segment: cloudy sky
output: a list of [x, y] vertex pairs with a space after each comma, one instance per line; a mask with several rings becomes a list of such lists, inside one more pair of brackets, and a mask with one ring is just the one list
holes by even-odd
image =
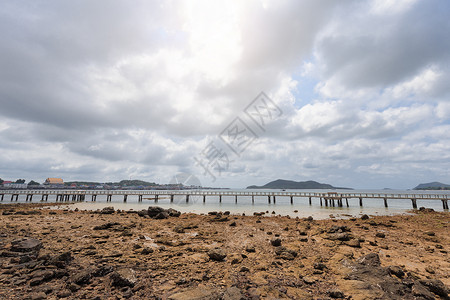
[[[112, 181], [131, 178], [166, 183], [178, 172], [195, 174], [205, 186], [244, 187], [251, 184], [263, 184], [274, 179], [311, 180], [355, 188], [412, 188], [421, 182], [440, 181], [450, 184], [450, 2], [442, 0], [306, 1], [210, 1], [31, 1], [1, 1], [0, 7], [0, 177], [7, 181], [21, 178], [43, 182], [47, 177], [61, 177], [65, 180]], [[268, 96], [262, 103], [257, 97], [262, 91]], [[248, 111], [249, 107], [260, 112], [260, 118]], [[232, 142], [242, 148], [234, 153]], [[264, 119], [263, 127], [257, 123]]]

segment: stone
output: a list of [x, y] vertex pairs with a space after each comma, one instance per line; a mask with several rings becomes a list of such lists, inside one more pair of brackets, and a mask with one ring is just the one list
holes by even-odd
[[277, 247], [281, 246], [281, 240], [280, 238], [277, 238], [273, 239], [270, 241], [272, 246]]
[[339, 290], [335, 289], [328, 291], [328, 295], [332, 298], [344, 298], [345, 296], [343, 292]]
[[81, 285], [89, 283], [92, 276], [92, 271], [90, 270], [85, 270], [81, 271], [72, 276], [72, 282], [78, 285]]
[[369, 216], [367, 214], [363, 214], [361, 217], [361, 220], [365, 220], [369, 219]]
[[244, 295], [241, 292], [238, 287], [233, 286], [226, 289], [222, 297], [223, 300], [238, 300], [245, 299]]
[[57, 293], [57, 297], [60, 298], [66, 298], [71, 296], [72, 292], [70, 290], [66, 289], [62, 290]]
[[405, 274], [401, 267], [397, 266], [389, 266], [388, 269], [390, 274], [394, 275], [399, 278], [401, 279], [402, 278], [406, 275]]
[[254, 246], [247, 246], [245, 249], [245, 251], [251, 253], [255, 253], [256, 251]]
[[51, 258], [45, 263], [48, 265], [54, 265], [58, 267], [59, 268], [63, 268], [73, 260], [73, 258], [70, 251], [68, 251], [61, 254]]
[[208, 254], [209, 258], [214, 261], [223, 261], [227, 255], [223, 249], [213, 249], [208, 252]]
[[183, 226], [179, 225], [178, 225], [174, 227], [173, 231], [176, 233], [185, 233], [185, 230]]
[[370, 253], [365, 256], [361, 257], [357, 262], [362, 265], [367, 266], [377, 267], [381, 265], [380, 259], [378, 254], [374, 253]]
[[133, 269], [129, 268], [123, 268], [117, 270], [110, 275], [111, 281], [111, 285], [114, 286], [119, 287], [123, 287], [127, 286], [132, 287], [137, 283], [137, 278]]
[[435, 279], [421, 279], [423, 280], [419, 280], [419, 283], [426, 287], [429, 290], [435, 294], [436, 294], [442, 297], [448, 297], [448, 294], [449, 292], [445, 285], [444, 285], [442, 281]]
[[32, 238], [21, 238], [23, 239], [18, 239], [11, 242], [11, 246], [10, 251], [15, 252], [35, 252], [39, 251], [42, 247], [42, 242], [39, 240]]
[[152, 218], [154, 219], [167, 219], [169, 217], [169, 213], [165, 211], [159, 213], [154, 217]]
[[385, 234], [381, 232], [377, 232], [375, 236], [379, 238], [385, 238]]
[[106, 230], [118, 225], [121, 225], [117, 222], [110, 222], [100, 225], [94, 227], [93, 230]]
[[293, 260], [295, 259], [294, 255], [290, 254], [292, 253], [286, 252], [282, 252], [279, 257], [282, 259], [287, 260]]
[[302, 278], [305, 283], [310, 285], [315, 283], [316, 281], [316, 279], [310, 276], [305, 276]]
[[159, 214], [160, 213], [165, 211], [166, 210], [161, 207], [155, 206], [149, 206], [147, 210], [147, 215], [152, 218], [153, 218]]
[[104, 207], [100, 212], [100, 214], [113, 214], [115, 212], [114, 207], [110, 206], [108, 207]]
[[361, 247], [359, 239], [351, 239], [351, 240], [347, 242], [347, 245], [351, 247], [358, 248], [360, 248]]
[[418, 299], [434, 300], [435, 298], [434, 294], [430, 292], [427, 288], [418, 282], [416, 282], [412, 287], [412, 292], [414, 296], [420, 298]]
[[194, 288], [190, 288], [172, 295], [167, 298], [169, 300], [216, 300], [221, 298], [221, 296], [219, 292], [215, 289], [203, 287], [196, 287]]
[[322, 270], [327, 269], [326, 265], [322, 263], [314, 263], [313, 268], [314, 266], [314, 269], [320, 270], [324, 271]]
[[233, 222], [228, 225], [231, 227], [235, 227], [236, 226], [236, 222], [233, 221]]
[[169, 208], [168, 210], [167, 208], [167, 211], [170, 217], [179, 217], [181, 214], [181, 212], [174, 209], [173, 208]]
[[30, 298], [32, 299], [30, 300], [40, 300], [47, 299], [47, 295], [43, 292], [36, 292], [38, 293], [33, 293]]

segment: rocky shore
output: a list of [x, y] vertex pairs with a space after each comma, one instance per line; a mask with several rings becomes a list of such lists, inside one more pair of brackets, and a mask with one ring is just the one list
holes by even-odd
[[448, 299], [450, 280], [450, 214], [423, 209], [411, 215], [385, 216], [352, 218], [347, 220], [331, 219], [326, 220], [296, 219], [287, 217], [239, 216], [216, 212], [207, 215], [181, 214], [176, 211], [152, 207], [144, 211], [116, 211], [112, 208], [106, 208], [101, 211], [82, 211], [64, 210], [36, 205], [23, 204], [19, 205], [0, 205], [0, 299], [258, 299]]

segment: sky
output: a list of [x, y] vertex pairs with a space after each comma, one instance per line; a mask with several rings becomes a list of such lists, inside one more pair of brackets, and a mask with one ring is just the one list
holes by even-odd
[[358, 189], [413, 188], [419, 183], [435, 181], [450, 183], [450, 2], [445, 0], [304, 1], [297, 0], [181, 1], [47, 1], [0, 1], [0, 178], [7, 180], [22, 178], [42, 182], [48, 177], [60, 177], [67, 181], [81, 180], [102, 182], [136, 179], [168, 184], [178, 173], [193, 174], [205, 186], [241, 188], [254, 184], [261, 185], [279, 178], [298, 181], [310, 180]]

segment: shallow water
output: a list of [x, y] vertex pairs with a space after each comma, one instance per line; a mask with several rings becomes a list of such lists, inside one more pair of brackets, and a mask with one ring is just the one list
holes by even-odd
[[[279, 215], [295, 217], [306, 217], [311, 216], [316, 219], [324, 219], [332, 216], [338, 218], [357, 217], [363, 214], [374, 215], [389, 215], [406, 213], [413, 208], [410, 199], [392, 200], [388, 200], [389, 207], [385, 209], [383, 199], [363, 199], [363, 207], [359, 207], [359, 199], [348, 199], [349, 207], [342, 207], [330, 207], [320, 206], [319, 199], [313, 198], [310, 206], [308, 198], [294, 198], [294, 204], [290, 204], [290, 198], [279, 196], [276, 199], [276, 204], [269, 204], [266, 196], [255, 197], [255, 203], [253, 204], [250, 196], [239, 196], [237, 205], [234, 196], [222, 196], [222, 203], [219, 202], [219, 198], [215, 196], [208, 196], [204, 204], [202, 197], [192, 196], [187, 204], [184, 196], [175, 196], [173, 204], [168, 197], [160, 196], [157, 205], [166, 208], [172, 207], [182, 212], [190, 212], [200, 214], [205, 214], [211, 211], [229, 211], [233, 214], [242, 214], [251, 215], [255, 212], [270, 212], [265, 215]], [[91, 210], [100, 209], [107, 206], [112, 206], [116, 209], [127, 210], [141, 210], [155, 204], [154, 200], [145, 199], [151, 196], [144, 196], [143, 202], [138, 202], [138, 196], [128, 196], [128, 201], [124, 204], [122, 196], [118, 195], [112, 196], [112, 202], [106, 202], [106, 195], [97, 195], [97, 202], [92, 202], [90, 196], [86, 196], [86, 201], [70, 205], [70, 209]], [[425, 206], [423, 207], [432, 208], [437, 211], [443, 211], [442, 202], [438, 200], [417, 200], [418, 207]], [[407, 194], [416, 193], [445, 194], [445, 192], [435, 191], [430, 192], [416, 191], [387, 191], [383, 190], [375, 191], [355, 191], [350, 192], [373, 192], [382, 194], [397, 193], [403, 193]], [[327, 192], [327, 190], [297, 190], [301, 192]], [[55, 196], [50, 196], [47, 202], [55, 202]], [[25, 202], [25, 195], [21, 195], [18, 202]], [[5, 197], [4, 203], [11, 203]], [[39, 200], [33, 200], [33, 202], [39, 202]], [[40, 199], [38, 196], [33, 199]]]

